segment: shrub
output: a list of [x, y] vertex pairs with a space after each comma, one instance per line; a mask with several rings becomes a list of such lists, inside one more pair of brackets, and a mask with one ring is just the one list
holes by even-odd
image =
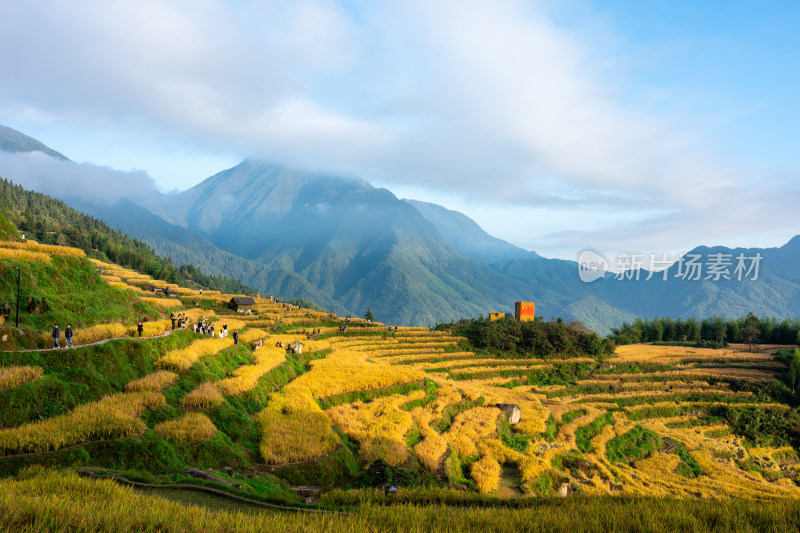
[[658, 434], [651, 430], [646, 429], [638, 425], [629, 431], [610, 440], [606, 445], [606, 455], [609, 461], [613, 463], [620, 462], [630, 464], [638, 460], [646, 458], [656, 451], [659, 447], [663, 446], [663, 442], [661, 438]]

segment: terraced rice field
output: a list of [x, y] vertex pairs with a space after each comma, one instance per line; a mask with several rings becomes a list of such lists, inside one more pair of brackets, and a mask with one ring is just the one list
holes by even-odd
[[[147, 430], [141, 413], [164, 406], [170, 390], [211, 357], [225, 358], [229, 351], [246, 349], [250, 360], [209, 381], [203, 381], [176, 400], [153, 430], [168, 441], [193, 444], [217, 437], [218, 429], [205, 414], [228, 399], [250, 394], [267, 375], [287, 361], [286, 349], [275, 344], [303, 343], [302, 351], [320, 354], [301, 373], [269, 393], [263, 407], [249, 415], [259, 433], [258, 452], [263, 463], [276, 466], [320, 460], [344, 446], [342, 435], [353, 445], [363, 468], [380, 459], [392, 467], [423, 468], [437, 480], [491, 494], [503, 486], [503, 470], [516, 470], [522, 494], [552, 494], [559, 491], [604, 494], [667, 495], [696, 498], [797, 498], [800, 461], [792, 448], [781, 444], [752, 447], [725, 422], [719, 411], [730, 406], [778, 412], [789, 408], [740, 387], [741, 383], [776, 379], [785, 367], [773, 359], [774, 346], [750, 354], [742, 345], [719, 350], [643, 345], [621, 346], [613, 358], [600, 362], [590, 359], [509, 359], [473, 353], [462, 338], [420, 328], [388, 328], [382, 324], [351, 320], [345, 333], [327, 323], [318, 336], [302, 330], [305, 325], [333, 319], [330, 315], [257, 298], [256, 315], [236, 317], [195, 306], [198, 300], [225, 302], [233, 296], [173, 287], [174, 297], [162, 299], [163, 319], [150, 324], [148, 334], [159, 335], [169, 328], [168, 312], [185, 313], [192, 323], [201, 320], [239, 330], [240, 346], [233, 347], [232, 336], [211, 338], [198, 335], [188, 346], [164, 352], [149, 375], [128, 382], [125, 390], [55, 417], [0, 431], [0, 452], [6, 455], [53, 450], [91, 440], [138, 436]], [[97, 262], [110, 284], [142, 292], [142, 298], [159, 299], [146, 289], [167, 284], [112, 265]], [[0, 387], [13, 387], [41, 377], [41, 369], [10, 367], [0, 371]], [[91, 339], [124, 335], [122, 324], [92, 331]], [[514, 404], [520, 408], [519, 423], [510, 424], [501, 404]], [[293, 326], [289, 333], [275, 333], [278, 326]]]

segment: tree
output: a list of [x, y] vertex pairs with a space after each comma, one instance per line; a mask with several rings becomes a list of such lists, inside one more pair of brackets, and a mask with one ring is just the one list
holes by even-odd
[[374, 317], [370, 307], [368, 309], [364, 316], [365, 319], [370, 322], [374, 320]]
[[686, 340], [693, 342], [699, 342], [701, 339], [701, 325], [696, 318], [692, 317], [686, 321]]
[[796, 343], [799, 347], [800, 345], [800, 330], [799, 330], [796, 337]]
[[795, 348], [789, 366], [789, 370], [788, 375], [793, 394], [795, 392], [795, 388], [797, 384], [800, 379], [800, 348]]
[[758, 324], [758, 320], [751, 312], [747, 318], [747, 325], [741, 332], [741, 337], [743, 342], [749, 345], [749, 350], [752, 351], [753, 345], [759, 341], [760, 330]]

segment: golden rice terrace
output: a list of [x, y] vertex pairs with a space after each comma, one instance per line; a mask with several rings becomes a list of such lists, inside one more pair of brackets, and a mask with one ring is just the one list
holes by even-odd
[[[234, 295], [175, 286], [114, 265], [88, 260], [74, 250], [31, 244], [0, 244], [0, 266], [56, 262], [87, 269], [109, 289], [136, 297], [148, 314], [140, 340], [136, 320], [77, 323], [74, 349], [50, 350], [49, 331], [36, 332], [37, 349], [22, 351], [4, 341], [0, 362], [0, 470], [6, 477], [40, 466], [75, 466], [110, 475], [124, 471], [158, 485], [178, 480], [195, 465], [242, 494], [267, 498], [262, 484], [271, 483], [272, 496], [296, 504], [302, 501], [287, 490], [287, 483], [321, 485], [325, 492], [339, 487], [428, 486], [510, 498], [571, 494], [665, 496], [692, 499], [798, 499], [800, 470], [792, 406], [776, 392], [787, 366], [773, 356], [782, 346], [763, 346], [750, 353], [745, 345], [714, 349], [644, 345], [622, 346], [608, 359], [509, 358], [474, 352], [464, 338], [422, 328], [400, 328], [332, 315], [258, 297], [250, 314], [236, 313], [225, 305]], [[174, 332], [170, 314], [179, 319]]]

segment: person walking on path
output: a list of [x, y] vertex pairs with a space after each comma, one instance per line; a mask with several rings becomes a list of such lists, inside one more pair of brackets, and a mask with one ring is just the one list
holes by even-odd
[[225, 337], [229, 336], [228, 335], [228, 327], [226, 323], [224, 324], [223, 325], [223, 332]]
[[176, 318], [174, 313], [173, 311], [170, 315], [171, 322], [172, 326], [172, 330], [174, 331], [176, 327]]
[[65, 330], [66, 347], [74, 347], [72, 340], [73, 336], [73, 331], [71, 327], [71, 324], [68, 324], [67, 328]]
[[238, 336], [239, 338], [238, 331], [236, 330], [234, 330], [233, 335], [234, 344], [238, 344]]
[[54, 345], [53, 343], [53, 348], [57, 349], [60, 348], [59, 343], [60, 334], [60, 330], [58, 324], [54, 324], [54, 327], [51, 335], [53, 339]]
[[144, 329], [142, 322], [139, 322], [137, 328], [139, 338], [141, 338], [143, 333], [143, 329]]

